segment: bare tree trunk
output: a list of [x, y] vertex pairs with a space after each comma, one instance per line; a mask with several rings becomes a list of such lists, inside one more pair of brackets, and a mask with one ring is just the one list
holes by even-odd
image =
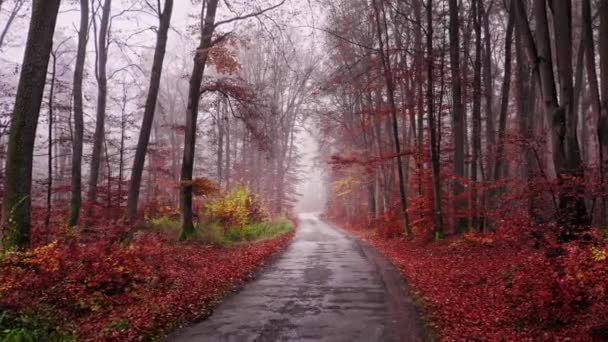
[[72, 227], [78, 224], [80, 213], [82, 199], [81, 195], [82, 181], [82, 173], [81, 169], [82, 165], [84, 125], [83, 112], [83, 91], [82, 87], [83, 83], [84, 67], [86, 56], [86, 49], [88, 37], [89, 7], [88, 0], [80, 0], [81, 8], [81, 12], [80, 25], [78, 37], [78, 47], [74, 73], [73, 90], [74, 112], [74, 127], [72, 159], [71, 191], [70, 208], [68, 221], [68, 225]]
[[413, 0], [413, 8], [415, 19], [418, 24], [414, 26], [414, 34], [415, 56], [414, 60], [416, 73], [415, 79], [416, 95], [417, 103], [416, 101], [417, 115], [416, 120], [417, 136], [417, 156], [416, 160], [418, 176], [418, 194], [420, 197], [423, 193], [422, 184], [423, 173], [424, 147], [423, 148], [424, 136], [423, 124], [424, 118], [424, 61], [424, 47], [422, 41], [422, 23], [421, 0]]
[[[225, 119], [225, 137], [226, 145], [225, 147], [226, 161], [224, 170], [225, 182], [227, 188], [230, 187], [231, 179], [231, 124], [228, 112]], [[228, 105], [225, 101], [226, 107]]]
[[47, 196], [46, 200], [47, 204], [45, 219], [45, 226], [48, 230], [50, 223], [52, 208], [52, 198], [53, 176], [53, 155], [52, 151], [53, 145], [53, 126], [54, 112], [53, 112], [56, 75], [56, 70], [57, 58], [54, 52], [51, 51], [52, 62], [51, 69], [51, 78], [49, 94], [48, 109], [48, 160], [47, 158], [48, 166]]
[[2, 230], [0, 238], [4, 251], [14, 247], [25, 248], [29, 242], [33, 151], [37, 124], [46, 80], [47, 72], [60, 0], [34, 0], [33, 9], [26, 46], [10, 129], [7, 153], [4, 190], [2, 208]]
[[[600, 69], [601, 91], [601, 101], [600, 112], [598, 123], [598, 137], [600, 149], [600, 169], [602, 185], [602, 203], [599, 223], [605, 225], [606, 221], [608, 196], [608, 185], [606, 181], [606, 177], [608, 170], [608, 2], [602, 0], [599, 4], [600, 28], [599, 41]], [[592, 66], [588, 65], [588, 75], [592, 75], [591, 71], [591, 67], [595, 73], [595, 62]], [[592, 59], [594, 56], [593, 51], [589, 51], [588, 54]]]
[[[21, 9], [25, 2], [25, 0], [16, 0], [5, 25], [1, 33], [0, 34], [0, 50], [1, 50], [4, 44], [7, 35], [15, 19], [18, 15]], [[0, 2], [0, 9], [2, 4]]]
[[434, 231], [434, 235], [435, 239], [439, 239], [443, 237], [444, 232], [443, 227], [442, 202], [441, 197], [440, 162], [440, 152], [438, 147], [434, 109], [434, 102], [433, 65], [434, 61], [433, 56], [433, 29], [432, 10], [433, 12], [432, 0], [427, 0], [427, 52], [427, 102], [428, 122], [430, 134], [430, 147], [433, 181], [434, 213], [433, 211]]
[[475, 55], [474, 68], [473, 91], [472, 122], [472, 153], [470, 195], [471, 228], [475, 230], [479, 229], [479, 218], [477, 192], [478, 171], [481, 158], [481, 73], [482, 61], [481, 54], [482, 50], [481, 33], [481, 25], [480, 4], [478, 0], [472, 0], [472, 13], [474, 25], [475, 37]]
[[223, 178], [223, 162], [224, 126], [225, 115], [224, 112], [225, 108], [220, 104], [220, 109], [218, 112], [217, 128], [218, 130], [218, 141], [217, 164], [217, 180], [219, 185], [221, 185]]
[[545, 0], [535, 0], [535, 7], [537, 46], [535, 43], [527, 21], [522, 0], [516, 0], [516, 11], [520, 28], [529, 53], [538, 69], [545, 107], [551, 127], [553, 162], [558, 180], [559, 192], [559, 198], [558, 223], [560, 227], [560, 239], [565, 240], [572, 239], [578, 229], [587, 226], [589, 221], [584, 201], [581, 196], [582, 187], [579, 183], [582, 175], [582, 168], [576, 131], [577, 123], [575, 112], [573, 107], [571, 4], [569, 0], [552, 1], [552, 5], [555, 27], [556, 55], [560, 85], [560, 93], [561, 107], [558, 99], [551, 52], [551, 42], [547, 17]]
[[171, 18], [173, 7], [173, 0], [165, 0], [164, 9], [158, 7], [159, 21], [159, 26], [151, 74], [150, 84], [146, 101], [140, 133], [133, 164], [126, 211], [126, 219], [130, 220], [136, 215], [137, 211], [141, 182], [152, 125], [154, 118], [157, 101], [162, 73], [162, 69], [165, 55]]
[[93, 141], [93, 149], [91, 159], [87, 198], [89, 205], [87, 212], [87, 219], [91, 220], [97, 197], [97, 189], [99, 178], [99, 173], [105, 130], [105, 123], [107, 99], [107, 73], [108, 43], [107, 43], [112, 0], [105, 0], [103, 8], [98, 39], [96, 46], [97, 59], [96, 74], [98, 85], [96, 125]]
[[[452, 82], [452, 116], [454, 159], [454, 175], [462, 179], [465, 175], [465, 156], [464, 152], [465, 144], [465, 134], [464, 111], [462, 101], [460, 61], [460, 35], [459, 31], [460, 27], [459, 21], [458, 0], [449, 0], [449, 19], [450, 59]], [[456, 221], [456, 232], [464, 232], [467, 228], [467, 219], [458, 217]], [[460, 180], [455, 180], [453, 184], [453, 193], [456, 198], [465, 190]], [[455, 200], [454, 203], [455, 216], [464, 206], [461, 200]], [[428, 23], [429, 27], [432, 27], [432, 23]]]
[[404, 226], [404, 231], [407, 236], [412, 235], [408, 214], [407, 199], [401, 152], [401, 147], [399, 137], [399, 133], [396, 104], [395, 99], [395, 88], [390, 58], [385, 51], [385, 44], [387, 49], [389, 46], [388, 35], [385, 43], [383, 37], [386, 30], [386, 18], [384, 15], [384, 24], [385, 28], [383, 31], [381, 24], [380, 10], [375, 0], [373, 4], [376, 20], [376, 26], [380, 48], [380, 53], [384, 71], [388, 98], [391, 111], [392, 132], [396, 156], [398, 177], [399, 185], [400, 201]]
[[[180, 196], [181, 224], [182, 228], [181, 239], [185, 239], [194, 232], [192, 201], [192, 187], [191, 183], [193, 175], [196, 140], [196, 130], [200, 98], [200, 94], [204, 71], [209, 49], [212, 43], [212, 37], [215, 27], [215, 18], [218, 2], [218, 0], [209, 0], [203, 3], [201, 14], [201, 38], [200, 43], [194, 58], [194, 64], [190, 79], [186, 120], [186, 127], [183, 158], [181, 172]], [[205, 14], [205, 3], [207, 8]]]
[[562, 238], [568, 240], [572, 238], [578, 228], [589, 225], [589, 218], [583, 197], [584, 190], [581, 181], [584, 176], [583, 168], [577, 134], [577, 117], [574, 105], [573, 73], [572, 60], [572, 35], [571, 0], [552, 0], [552, 8], [554, 20], [554, 27], [556, 46], [557, 67], [559, 79], [561, 107], [557, 108], [554, 115], [552, 125], [557, 144], [554, 143], [554, 163], [558, 172], [558, 179], [562, 188], [560, 195], [560, 213], [558, 217], [562, 231]]
[[490, 24], [490, 14], [494, 4], [494, 0], [491, 0], [485, 10], [483, 5], [484, 1], [479, 1], [479, 16], [483, 15], [484, 44], [483, 61], [483, 92], [485, 100], [486, 124], [486, 166], [486, 172], [487, 176], [482, 178], [490, 178], [492, 174], [492, 169], [493, 165], [491, 159], [492, 153], [496, 147], [495, 130], [494, 100], [492, 66], [492, 60], [491, 56], [492, 50]]
[[[509, 96], [511, 84], [512, 56], [512, 45], [514, 26], [513, 4], [509, 7], [511, 8], [508, 20], [505, 42], [505, 49], [504, 74], [502, 88], [500, 113], [499, 114], [499, 121], [498, 142], [496, 146], [496, 150], [495, 161], [493, 169], [493, 180], [497, 182], [504, 173], [504, 168], [503, 163], [505, 142], [506, 138], [506, 129], [509, 100]], [[501, 192], [497, 190], [493, 192], [495, 196]], [[525, 96], [528, 94], [523, 94], [518, 92], [518, 96]]]

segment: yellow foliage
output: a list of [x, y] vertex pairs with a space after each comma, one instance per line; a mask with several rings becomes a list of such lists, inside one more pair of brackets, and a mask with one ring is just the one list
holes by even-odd
[[228, 193], [213, 200], [205, 206], [206, 212], [208, 216], [217, 218], [221, 220], [225, 227], [232, 226], [242, 227], [249, 223], [251, 205], [256, 199], [247, 187], [239, 184], [232, 188]]
[[608, 255], [607, 251], [603, 249], [600, 249], [593, 247], [591, 248], [592, 258], [595, 262], [601, 262], [605, 261], [608, 257]]
[[339, 180], [338, 180], [333, 183], [334, 192], [336, 193], [338, 197], [343, 197], [347, 195], [360, 188], [362, 184], [361, 180], [353, 176], [348, 176]]

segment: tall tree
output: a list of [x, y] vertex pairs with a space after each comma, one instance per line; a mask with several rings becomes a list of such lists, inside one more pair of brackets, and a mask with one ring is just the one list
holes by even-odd
[[[598, 6], [600, 20], [599, 37], [600, 70], [601, 90], [601, 98], [600, 115], [597, 126], [600, 151], [601, 174], [603, 198], [602, 203], [602, 209], [600, 221], [602, 223], [606, 222], [608, 195], [607, 175], [608, 171], [608, 2], [604, 1], [600, 1]], [[595, 71], [595, 62], [593, 66], [589, 66], [588, 70], [594, 69], [588, 73], [588, 78]], [[593, 51], [588, 51], [588, 58], [594, 58]]]
[[2, 245], [5, 250], [15, 247], [23, 248], [29, 243], [33, 153], [36, 131], [46, 79], [56, 22], [60, 4], [60, 0], [34, 0], [27, 41], [11, 123], [7, 154], [3, 202], [2, 207]]
[[86, 57], [86, 49], [88, 40], [89, 22], [89, 0], [80, 0], [80, 25], [78, 35], [78, 43], [73, 82], [73, 109], [74, 125], [72, 155], [71, 195], [68, 222], [68, 226], [74, 226], [78, 224], [80, 213], [82, 198], [82, 165], [83, 147], [84, 125], [83, 100], [83, 87], [84, 69]]
[[555, 47], [560, 90], [558, 98], [556, 82], [547, 14], [547, 8], [545, 0], [534, 0], [534, 10], [536, 22], [536, 43], [530, 29], [522, 0], [515, 0], [518, 23], [522, 32], [528, 52], [537, 68], [543, 95], [545, 111], [551, 126], [551, 135], [553, 154], [553, 162], [559, 185], [559, 209], [557, 214], [561, 238], [566, 240], [573, 238], [578, 228], [584, 227], [589, 223], [589, 219], [581, 191], [582, 164], [576, 131], [577, 127], [577, 119], [573, 104], [572, 32], [571, 1], [567, 0], [553, 1], [551, 3], [554, 19]]
[[[461, 178], [454, 181], [453, 188], [453, 195], [456, 197], [461, 195], [464, 190], [464, 188], [461, 182], [465, 175], [465, 119], [464, 108], [462, 102], [462, 93], [460, 63], [460, 30], [458, 0], [449, 0], [449, 29], [450, 51], [451, 80], [452, 100], [452, 126], [454, 169], [454, 176]], [[456, 225], [456, 230], [460, 232], [466, 230], [467, 226], [466, 219], [457, 216]], [[454, 202], [454, 207], [456, 214], [463, 208], [463, 202], [458, 200]]]
[[475, 34], [475, 52], [473, 84], [472, 124], [472, 143], [471, 178], [470, 202], [471, 222], [471, 228], [478, 229], [479, 222], [478, 202], [477, 195], [478, 191], [477, 187], [478, 175], [478, 171], [480, 167], [481, 155], [481, 95], [482, 51], [481, 4], [481, 0], [472, 0], [472, 9], [471, 13]]
[[380, 9], [377, 3], [377, 0], [373, 0], [373, 6], [375, 15], [378, 41], [379, 43], [379, 50], [384, 72], [384, 77], [386, 84], [388, 98], [391, 111], [391, 120], [392, 132], [396, 157], [399, 186], [400, 201], [405, 234], [409, 236], [412, 232], [409, 222], [407, 202], [407, 197], [401, 150], [397, 114], [397, 107], [395, 97], [395, 88], [394, 77], [390, 57], [384, 49], [390, 50], [388, 35], [385, 42], [384, 35], [387, 30], [385, 9], [382, 4], [382, 18], [381, 20]]
[[[98, 85], [96, 119], [96, 125], [93, 140], [93, 147], [91, 159], [89, 180], [88, 185], [87, 199], [89, 202], [87, 217], [91, 217], [97, 197], [97, 191], [100, 167], [105, 130], [105, 124], [107, 100], [107, 72], [108, 50], [108, 42], [109, 28], [112, 0], [104, 0], [101, 19], [96, 44], [97, 61], [96, 68], [96, 77]], [[92, 25], [97, 33], [95, 19]]]
[[162, 71], [168, 37], [173, 6], [173, 0], [165, 0], [164, 9], [160, 9], [160, 3], [159, 1], [156, 10], [159, 17], [159, 28], [157, 34], [157, 39], [152, 68], [150, 82], [141, 129], [134, 159], [127, 202], [126, 214], [126, 218], [130, 219], [136, 214], [145, 159], [155, 112], [160, 85]]
[[433, 4], [432, 0], [427, 0], [427, 29], [426, 27], [427, 44], [427, 112], [430, 135], [430, 147], [433, 187], [433, 211], [434, 233], [435, 239], [442, 238], [444, 233], [443, 226], [442, 203], [442, 198], [440, 172], [440, 153], [438, 141], [437, 126], [434, 110], [434, 91], [433, 76], [434, 72], [433, 29]]
[[180, 181], [180, 198], [181, 220], [182, 231], [181, 238], [184, 239], [191, 235], [194, 230], [193, 220], [192, 199], [192, 180], [194, 164], [196, 137], [196, 128], [199, 106], [201, 88], [205, 66], [208, 56], [208, 52], [212, 45], [212, 38], [215, 28], [215, 17], [218, 4], [218, 0], [203, 1], [201, 16], [201, 33], [199, 46], [195, 54], [193, 67], [190, 78], [186, 117], [186, 121], [185, 138]]

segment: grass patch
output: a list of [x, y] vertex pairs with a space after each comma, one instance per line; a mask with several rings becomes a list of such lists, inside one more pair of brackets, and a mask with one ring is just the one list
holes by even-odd
[[26, 313], [17, 313], [7, 310], [0, 309], [0, 341], [7, 342], [52, 341], [76, 341], [75, 336], [68, 332], [61, 330], [58, 325], [53, 319], [51, 314], [44, 314], [38, 313], [34, 314]]
[[[294, 225], [286, 218], [281, 217], [270, 221], [247, 224], [243, 226], [236, 226], [225, 229], [219, 222], [215, 221], [204, 224], [197, 223], [193, 234], [189, 238], [190, 241], [199, 241], [225, 247], [235, 243], [268, 240], [287, 233], [294, 229]], [[167, 235], [173, 240], [177, 241], [179, 237], [181, 229], [179, 221], [168, 217], [160, 217], [149, 221], [153, 228]]]
[[226, 237], [230, 242], [256, 241], [270, 239], [292, 231], [294, 228], [293, 224], [285, 218], [278, 218], [269, 222], [263, 222], [246, 225], [243, 227], [233, 227], [228, 230]]

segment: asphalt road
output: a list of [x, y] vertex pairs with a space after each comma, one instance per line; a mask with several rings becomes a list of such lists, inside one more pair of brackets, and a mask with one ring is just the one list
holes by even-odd
[[314, 214], [300, 215], [300, 224], [292, 243], [282, 255], [252, 282], [220, 304], [207, 320], [183, 329], [168, 337], [167, 341], [253, 341], [342, 341], [346, 342], [403, 341], [427, 341], [425, 334], [413, 304], [406, 294], [406, 289], [395, 269], [375, 251], [352, 240], [344, 233], [319, 219]]

